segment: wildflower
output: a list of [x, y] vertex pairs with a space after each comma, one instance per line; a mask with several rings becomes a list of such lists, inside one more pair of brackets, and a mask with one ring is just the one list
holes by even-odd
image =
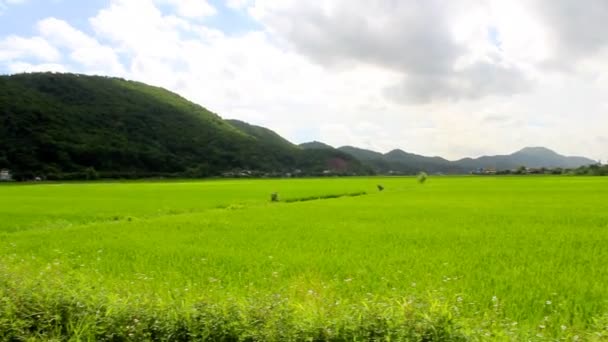
[[568, 328], [564, 325], [561, 325], [561, 330], [564, 331]]
[[545, 329], [546, 326], [544, 325], [539, 325], [540, 330], [541, 329]]
[[546, 305], [551, 305], [552, 303], [552, 301], [548, 300], [546, 301]]
[[343, 280], [346, 282], [351, 282], [352, 280], [352, 278], [348, 278]]
[[497, 296], [493, 296], [492, 299], [493, 302], [497, 302], [498, 300]]

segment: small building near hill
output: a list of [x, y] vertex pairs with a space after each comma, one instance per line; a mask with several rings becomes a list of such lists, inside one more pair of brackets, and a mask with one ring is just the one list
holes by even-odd
[[5, 169], [1, 169], [0, 172], [0, 181], [11, 181], [13, 180], [12, 175], [10, 171], [11, 170]]

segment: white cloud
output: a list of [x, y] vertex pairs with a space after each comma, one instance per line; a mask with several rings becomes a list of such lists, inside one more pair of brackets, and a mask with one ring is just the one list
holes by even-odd
[[[41, 21], [37, 37], [0, 37], [0, 64], [11, 70], [63, 70], [121, 76], [168, 88], [228, 118], [238, 118], [268, 127], [296, 142], [317, 139], [338, 146], [347, 144], [384, 151], [400, 148], [410, 152], [456, 158], [486, 154], [509, 153], [528, 145], [544, 145], [564, 153], [608, 159], [605, 128], [608, 124], [606, 94], [608, 90], [608, 41], [596, 35], [580, 43], [559, 36], [588, 35], [584, 26], [559, 25], [556, 15], [539, 10], [551, 2], [535, 1], [466, 0], [459, 3], [435, 0], [429, 2], [376, 0], [357, 7], [344, 0], [326, 0], [319, 2], [257, 0], [252, 2], [227, 0], [226, 5], [247, 10], [265, 29], [236, 35], [226, 34], [195, 18], [189, 18], [170, 0], [110, 0], [109, 4], [88, 21], [94, 33], [89, 35], [60, 20], [51, 18]], [[608, 28], [595, 16], [590, 29]], [[565, 53], [568, 47], [584, 49], [585, 53]], [[563, 63], [555, 64], [564, 55]]]
[[13, 35], [0, 40], [0, 61], [8, 61], [32, 57], [44, 61], [57, 61], [62, 57], [58, 49], [57, 49], [44, 39], [40, 37], [25, 38]]
[[95, 39], [76, 29], [66, 22], [55, 18], [48, 18], [38, 22], [38, 29], [42, 37], [46, 39], [57, 47], [68, 49], [70, 58], [81, 66], [88, 70], [92, 73], [97, 72], [102, 72], [111, 75], [120, 75], [124, 73], [124, 69], [120, 62], [116, 51], [110, 47], [102, 45]]
[[248, 8], [252, 5], [254, 4], [254, 0], [225, 0], [226, 5], [230, 8], [237, 10], [242, 10]]
[[[447, 99], [478, 98], [493, 94], [511, 94], [525, 91], [529, 86], [528, 79], [517, 63], [503, 57], [487, 38], [488, 25], [483, 19], [489, 15], [482, 10], [477, 14], [482, 20], [471, 21], [472, 2], [449, 2], [440, 0], [418, 1], [375, 1], [367, 3], [364, 7], [353, 6], [351, 1], [341, 0], [318, 2], [287, 1], [279, 3], [269, 0], [258, 0], [252, 12], [272, 32], [290, 44], [298, 51], [325, 66], [362, 63], [376, 65], [398, 73], [402, 76], [398, 84], [392, 85], [387, 92], [394, 101], [409, 103]], [[463, 22], [477, 24], [462, 33]]]

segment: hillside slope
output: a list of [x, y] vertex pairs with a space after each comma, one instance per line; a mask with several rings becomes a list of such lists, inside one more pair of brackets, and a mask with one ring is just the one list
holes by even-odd
[[329, 170], [335, 173], [342, 173], [353, 174], [351, 173], [363, 174], [370, 173], [369, 168], [363, 166], [361, 162], [356, 158], [346, 153], [333, 149], [330, 145], [325, 148], [310, 148], [300, 145], [295, 145], [285, 139], [275, 132], [267, 128], [249, 124], [245, 122], [237, 120], [225, 120], [229, 123], [243, 132], [255, 138], [257, 142], [262, 146], [265, 152], [278, 158], [283, 166], [288, 165], [307, 174], [317, 175]]
[[[0, 168], [10, 168], [18, 178], [29, 178], [39, 175], [54, 177], [69, 174], [77, 174], [93, 168], [104, 176], [181, 174], [193, 176], [216, 175], [228, 170], [241, 169], [280, 172], [311, 164], [299, 148], [275, 134], [260, 136], [265, 129], [234, 121], [226, 121], [208, 110], [164, 89], [115, 78], [69, 74], [35, 73], [0, 77]], [[324, 153], [315, 161], [316, 169], [331, 168], [335, 155]], [[345, 154], [345, 172], [361, 167], [360, 162]]]

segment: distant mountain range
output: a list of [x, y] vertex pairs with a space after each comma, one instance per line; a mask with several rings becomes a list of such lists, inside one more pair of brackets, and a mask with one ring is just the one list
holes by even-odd
[[[478, 158], [468, 158], [452, 161], [439, 157], [430, 157], [409, 153], [402, 150], [396, 149], [384, 154], [379, 152], [359, 148], [351, 146], [345, 146], [335, 149], [348, 153], [372, 168], [377, 173], [386, 173], [395, 172], [408, 174], [423, 171], [435, 173], [448, 173], [452, 174], [467, 173], [480, 169], [509, 170], [516, 169], [522, 166], [530, 168], [573, 168], [596, 163], [593, 159], [581, 157], [564, 156], [544, 147], [528, 147], [508, 155], [485, 156]], [[321, 142], [303, 143], [299, 146], [306, 149], [319, 148], [327, 150], [334, 148]]]
[[384, 174], [392, 172], [412, 174], [420, 171], [450, 173], [466, 173], [478, 168], [512, 169], [524, 165], [530, 167], [555, 167], [570, 168], [595, 163], [590, 159], [579, 157], [566, 157], [544, 148], [527, 148], [510, 155], [451, 161], [438, 157], [426, 157], [398, 150], [394, 150], [385, 154], [349, 146], [334, 148], [319, 141], [296, 145], [269, 129], [236, 120], [226, 120], [202, 107], [164, 89], [118, 78], [52, 73], [34, 73], [0, 77], [0, 169], [9, 169], [19, 179], [29, 179], [40, 176], [55, 179], [106, 177], [143, 177], [158, 176], [201, 177], [218, 175], [239, 170], [249, 175], [283, 175], [287, 173], [302, 175], [341, 174]]

